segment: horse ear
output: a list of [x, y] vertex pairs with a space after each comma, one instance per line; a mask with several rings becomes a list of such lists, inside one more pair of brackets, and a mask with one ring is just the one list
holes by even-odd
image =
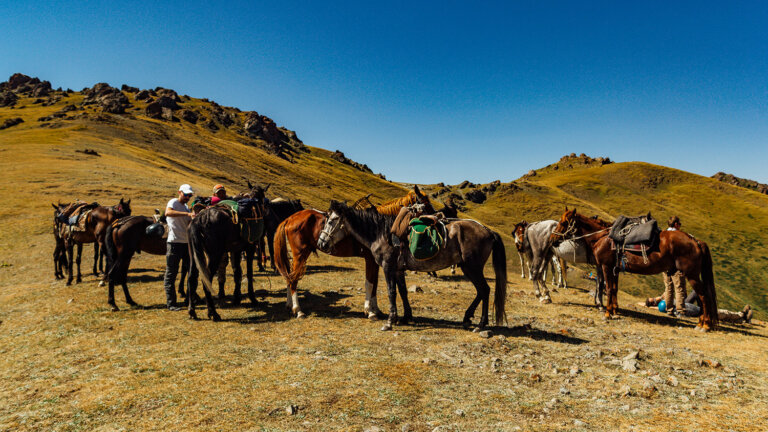
[[55, 205], [56, 204], [51, 203], [52, 207], [56, 210], [60, 209]]
[[263, 190], [264, 193], [266, 193], [269, 188], [270, 188], [271, 184], [272, 183], [268, 184], [267, 185]]
[[567, 205], [565, 207], [565, 212], [568, 212], [569, 211]]
[[647, 215], [647, 220], [651, 220], [652, 219], [651, 212], [650, 210]]
[[253, 189], [253, 185], [251, 184], [250, 180], [247, 179], [246, 182], [247, 180], [247, 185], [248, 189]]
[[418, 195], [422, 195], [421, 191], [419, 189], [418, 185], [415, 185], [414, 183], [414, 192]]

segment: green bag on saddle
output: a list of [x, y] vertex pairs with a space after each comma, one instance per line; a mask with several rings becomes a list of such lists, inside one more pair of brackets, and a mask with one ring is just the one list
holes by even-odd
[[426, 222], [418, 218], [414, 218], [409, 223], [410, 230], [408, 235], [409, 249], [416, 260], [429, 260], [438, 254], [443, 246], [444, 242], [444, 238], [440, 233], [437, 226], [431, 224], [431, 222]]

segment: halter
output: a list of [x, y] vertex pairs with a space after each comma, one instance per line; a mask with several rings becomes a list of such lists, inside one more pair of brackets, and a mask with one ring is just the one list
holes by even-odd
[[552, 234], [563, 238], [564, 240], [566, 236], [571, 234], [575, 234], [576, 229], [576, 223], [575, 219], [570, 219], [568, 227], [564, 232], [560, 233], [556, 231], [553, 231]]

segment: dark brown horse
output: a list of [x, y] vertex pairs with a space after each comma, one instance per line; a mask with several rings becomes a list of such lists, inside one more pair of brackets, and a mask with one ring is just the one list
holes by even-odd
[[[222, 204], [206, 208], [195, 215], [188, 229], [189, 238], [190, 258], [198, 268], [203, 286], [209, 317], [215, 321], [220, 321], [220, 317], [216, 311], [212, 297], [212, 277], [219, 268], [222, 259], [228, 252], [232, 264], [235, 284], [234, 303], [239, 304], [241, 300], [241, 289], [242, 271], [240, 266], [241, 254], [245, 251], [247, 273], [248, 295], [253, 307], [257, 304], [253, 288], [253, 259], [255, 248], [255, 243], [263, 233], [263, 218], [268, 209], [264, 195], [264, 189], [257, 187], [252, 190], [249, 199], [238, 201], [239, 207], [237, 213]], [[194, 307], [195, 285], [190, 283], [187, 295], [189, 316], [194, 319], [198, 319]], [[262, 232], [253, 232], [251, 236], [247, 231], [257, 226]], [[261, 224], [249, 225], [255, 221]]]
[[[305, 316], [298, 303], [297, 284], [304, 274], [309, 256], [319, 250], [338, 257], [364, 257], [366, 274], [365, 281], [366, 296], [364, 310], [370, 320], [383, 315], [378, 307], [376, 293], [378, 281], [378, 266], [369, 251], [352, 237], [333, 239], [334, 247], [326, 250], [318, 247], [318, 243], [326, 218], [326, 214], [316, 210], [303, 210], [293, 214], [281, 223], [274, 238], [274, 248], [275, 264], [287, 283], [287, 307], [299, 318]], [[406, 196], [394, 199], [377, 206], [373, 205], [368, 199], [371, 194], [358, 200], [352, 207], [363, 208], [363, 203], [369, 204], [367, 211], [395, 216], [403, 206], [419, 203], [429, 205], [429, 213], [434, 213], [429, 198], [420, 191], [416, 185], [413, 189]], [[288, 257], [286, 242], [290, 245], [293, 258], [293, 269]]]
[[[167, 238], [161, 235], [147, 233], [147, 228], [154, 223], [154, 218], [142, 216], [128, 216], [117, 220], [108, 227], [105, 234], [105, 251], [107, 258], [107, 268], [105, 276], [108, 280], [108, 304], [112, 306], [112, 311], [118, 311], [114, 298], [114, 286], [118, 284], [122, 285], [126, 301], [130, 306], [138, 306], [131, 297], [127, 285], [127, 274], [132, 258], [135, 253], [145, 252], [154, 255], [165, 255], [167, 250], [166, 242]], [[184, 298], [185, 294], [183, 287], [187, 272], [182, 268], [178, 289], [180, 295]]]
[[[662, 231], [659, 235], [658, 250], [652, 249], [646, 253], [648, 259], [627, 252], [621, 267], [623, 271], [637, 274], [652, 275], [677, 269], [683, 273], [701, 301], [703, 313], [700, 317], [696, 328], [705, 331], [716, 328], [718, 321], [717, 303], [711, 255], [707, 244], [682, 231]], [[592, 252], [605, 280], [607, 295], [606, 318], [612, 318], [617, 311], [618, 272], [614, 272], [617, 262], [617, 252], [612, 249], [613, 241], [608, 236], [611, 225], [601, 220], [580, 215], [574, 209], [569, 211], [567, 207], [550, 238], [554, 245], [566, 239], [583, 238]]]
[[[381, 330], [390, 330], [396, 322], [407, 323], [413, 316], [408, 302], [404, 274], [405, 270], [424, 271], [433, 271], [446, 268], [453, 264], [459, 265], [465, 275], [475, 286], [477, 293], [464, 315], [463, 325], [468, 328], [478, 305], [482, 302], [481, 318], [477, 328], [481, 329], [488, 325], [488, 316], [490, 288], [483, 274], [484, 267], [488, 259], [492, 256], [496, 284], [494, 297], [495, 319], [497, 325], [501, 325], [505, 317], [505, 306], [507, 281], [505, 248], [499, 234], [473, 220], [452, 220], [446, 223], [444, 229], [445, 242], [436, 255], [426, 260], [416, 259], [407, 247], [394, 246], [390, 239], [394, 218], [376, 213], [357, 210], [337, 201], [331, 201], [328, 219], [322, 234], [326, 238], [334, 238], [337, 232], [345, 231], [371, 252], [376, 261], [383, 269], [387, 284], [390, 306], [388, 322]], [[398, 320], [396, 298], [398, 291], [403, 301], [404, 313], [402, 320]]]
[[65, 240], [62, 236], [62, 225], [65, 223], [58, 217], [69, 204], [60, 204], [52, 204], [54, 209], [53, 228], [53, 232], [55, 243], [53, 255], [54, 269], [54, 274], [56, 279], [65, 279], [65, 274], [64, 273], [67, 266], [66, 245]]
[[[77, 284], [82, 281], [81, 271], [80, 267], [82, 247], [83, 243], [94, 243], [94, 274], [98, 275], [97, 263], [99, 255], [99, 246], [103, 246], [104, 238], [107, 227], [115, 220], [131, 214], [130, 199], [126, 201], [121, 198], [119, 203], [111, 207], [97, 206], [92, 208], [85, 206], [79, 208], [81, 221], [77, 224], [83, 229], [81, 230], [62, 222], [60, 228], [60, 235], [64, 240], [67, 253], [67, 269], [68, 273], [67, 286], [73, 282], [73, 264], [77, 263]], [[74, 259], [74, 248], [77, 244], [77, 259]], [[70, 216], [66, 211], [62, 214], [66, 218]]]

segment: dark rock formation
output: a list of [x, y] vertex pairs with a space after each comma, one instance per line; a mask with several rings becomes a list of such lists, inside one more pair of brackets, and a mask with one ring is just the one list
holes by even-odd
[[373, 174], [372, 170], [365, 164], [361, 164], [350, 159], [345, 156], [343, 152], [336, 150], [331, 156], [331, 158], [340, 162], [344, 164], [349, 165], [361, 171]]
[[6, 129], [21, 123], [24, 121], [20, 118], [12, 118], [6, 120], [1, 124], [0, 125], [0, 130]]
[[158, 97], [154, 103], [157, 103], [160, 107], [164, 108], [168, 108], [172, 110], [175, 110], [180, 108], [176, 100], [171, 97], [164, 95]]
[[154, 91], [155, 91], [156, 95], [160, 97], [167, 97], [171, 99], [176, 102], [181, 102], [181, 98], [179, 96], [175, 91], [171, 89], [167, 89], [160, 87], [156, 87]]
[[162, 111], [162, 117], [164, 120], [171, 121], [178, 121], [178, 119], [174, 117], [172, 109], [167, 107], [161, 107]]
[[11, 106], [15, 105], [17, 100], [18, 100], [18, 96], [14, 93], [9, 90], [7, 91], [0, 92], [0, 107], [4, 107]]
[[121, 90], [126, 92], [133, 93], [138, 93], [139, 91], [139, 89], [135, 87], [129, 86], [125, 84], [124, 83], [121, 87]]
[[84, 91], [85, 97], [83, 101], [83, 105], [87, 105], [96, 104], [100, 106], [104, 112], [119, 114], [124, 113], [126, 107], [131, 106], [128, 98], [118, 89], [110, 86], [106, 83], [98, 83], [91, 88]]
[[157, 102], [153, 102], [149, 104], [148, 104], [146, 108], [145, 109], [145, 113], [148, 117], [158, 119], [162, 118], [163, 111], [163, 107], [161, 107]]
[[474, 189], [469, 191], [464, 194], [464, 198], [469, 201], [474, 203], [479, 204], [483, 203], [487, 198], [486, 194], [482, 190]]
[[748, 179], [740, 178], [733, 175], [721, 172], [719, 172], [711, 177], [717, 180], [733, 185], [745, 188], [750, 189], [763, 194], [768, 194], [768, 185], [760, 183], [756, 181]]
[[137, 93], [134, 97], [135, 100], [140, 101], [144, 101], [151, 100], [152, 98], [149, 91], [147, 90], [141, 90], [141, 91]]
[[192, 110], [187, 109], [183, 109], [180, 114], [181, 118], [188, 122], [193, 123], [193, 124], [197, 122], [199, 118], [199, 117], [198, 113]]

